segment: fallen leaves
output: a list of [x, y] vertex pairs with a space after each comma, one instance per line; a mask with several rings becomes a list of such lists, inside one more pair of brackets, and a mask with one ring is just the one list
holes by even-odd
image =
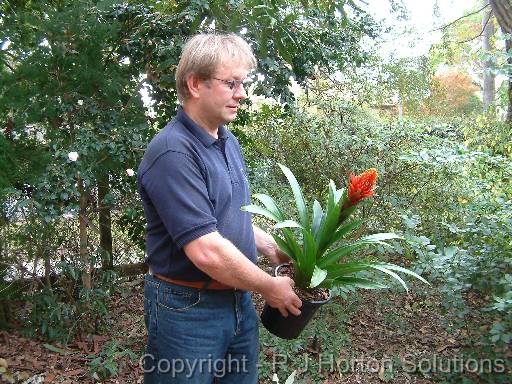
[[[93, 356], [101, 354], [106, 342], [117, 339], [133, 351], [142, 351], [145, 343], [145, 331], [143, 321], [143, 290], [139, 279], [136, 283], [130, 284], [126, 297], [119, 297], [113, 302], [110, 314], [112, 326], [106, 335], [90, 335], [81, 340], [72, 341], [66, 346], [53, 342], [44, 342], [40, 340], [23, 337], [15, 331], [8, 332], [0, 331], [0, 383], [13, 384], [91, 384], [96, 383], [100, 380], [94, 380], [91, 368], [88, 364]], [[108, 380], [101, 380], [104, 383], [137, 383], [142, 382], [142, 372], [138, 364], [132, 364], [128, 362], [118, 376]], [[139, 331], [135, 333], [132, 331], [135, 327]]]
[[49, 384], [53, 382], [56, 378], [57, 377], [56, 374], [53, 373], [49, 373], [45, 378], [44, 382], [42, 383], [45, 384]]
[[93, 335], [87, 339], [83, 341], [77, 341], [76, 346], [81, 349], [84, 353], [89, 354], [97, 354], [101, 351], [103, 344], [110, 338], [107, 336]]

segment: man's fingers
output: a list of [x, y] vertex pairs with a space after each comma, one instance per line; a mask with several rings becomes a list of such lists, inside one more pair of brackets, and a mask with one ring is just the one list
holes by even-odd
[[297, 307], [293, 306], [287, 309], [293, 314], [293, 315], [298, 316], [302, 313], [301, 312]]
[[288, 317], [288, 312], [285, 308], [279, 307], [278, 308], [278, 309], [283, 317]]
[[[291, 313], [296, 316], [300, 315], [301, 311], [298, 309], [302, 306], [302, 302], [298, 296], [294, 295], [295, 297], [290, 305], [287, 306], [287, 310]], [[290, 284], [293, 288], [295, 285], [295, 283], [293, 279], [290, 279]]]

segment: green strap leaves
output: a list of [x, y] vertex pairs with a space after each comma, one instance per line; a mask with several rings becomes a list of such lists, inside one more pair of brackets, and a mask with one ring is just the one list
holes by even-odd
[[316, 266], [315, 266], [309, 288], [314, 288], [318, 286], [324, 281], [327, 276], [327, 271], [321, 269]]
[[281, 164], [278, 164], [288, 180], [295, 198], [297, 209], [301, 224], [305, 228], [309, 228], [309, 222], [308, 215], [304, 198], [300, 187], [295, 177], [289, 168]]
[[389, 276], [400, 283], [407, 290], [407, 285], [398, 273], [403, 273], [414, 277], [427, 284], [429, 283], [416, 273], [407, 269], [393, 264], [374, 262], [347, 262], [339, 263], [341, 259], [370, 245], [391, 246], [386, 241], [402, 238], [398, 235], [393, 233], [379, 233], [366, 236], [354, 241], [339, 244], [329, 251], [330, 247], [337, 243], [346, 235], [361, 226], [362, 220], [341, 221], [340, 213], [346, 220], [355, 209], [355, 205], [346, 209], [341, 213], [341, 206], [346, 199], [346, 190], [337, 188], [334, 182], [330, 180], [325, 212], [318, 200], [314, 200], [312, 210], [312, 220], [310, 224], [308, 214], [302, 191], [294, 175], [286, 166], [279, 164], [291, 187], [296, 203], [299, 220], [286, 219], [284, 213], [277, 205], [274, 199], [265, 194], [257, 194], [253, 197], [262, 203], [264, 207], [253, 205], [246, 206], [241, 210], [261, 215], [275, 222], [275, 228], [281, 231], [282, 236], [273, 235], [280, 249], [294, 260], [296, 284], [304, 288], [327, 287], [338, 287], [342, 290], [353, 290], [357, 288], [376, 289], [387, 287], [380, 282], [375, 281], [365, 276], [358, 276], [360, 272], [378, 272]]
[[255, 194], [254, 197], [260, 201], [265, 207], [270, 212], [281, 221], [285, 220], [285, 217], [283, 213], [278, 207], [273, 198], [265, 194]]
[[265, 208], [255, 205], [247, 205], [247, 206], [240, 207], [242, 211], [249, 212], [254, 214], [258, 214], [268, 218], [269, 219], [278, 222], [280, 221], [278, 217], [273, 214], [272, 212]]

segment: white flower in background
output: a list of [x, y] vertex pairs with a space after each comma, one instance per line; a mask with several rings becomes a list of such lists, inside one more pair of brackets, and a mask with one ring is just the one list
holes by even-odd
[[38, 131], [37, 133], [36, 131], [36, 140], [40, 142], [42, 142], [44, 139], [44, 135], [43, 133]]
[[71, 212], [65, 212], [67, 213], [62, 214], [62, 218], [66, 219], [67, 220], [72, 219], [74, 218], [74, 214]]
[[81, 106], [83, 105], [83, 100], [81, 99], [79, 100], [78, 101], [78, 105]]
[[68, 155], [68, 159], [73, 162], [77, 161], [77, 160], [79, 156], [77, 152], [69, 152]]
[[129, 168], [130, 169], [126, 169], [125, 174], [130, 177], [134, 176], [135, 173], [133, 169]]

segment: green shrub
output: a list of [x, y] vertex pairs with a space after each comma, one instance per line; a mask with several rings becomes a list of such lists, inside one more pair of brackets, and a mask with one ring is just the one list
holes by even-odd
[[82, 337], [88, 334], [99, 334], [103, 329], [107, 318], [111, 295], [116, 287], [117, 276], [114, 272], [97, 270], [93, 275], [93, 288], [89, 289], [83, 286], [82, 279], [82, 268], [61, 261], [56, 269], [60, 273], [58, 281], [52, 286], [47, 285], [26, 298], [31, 304], [28, 327], [24, 332], [32, 336], [39, 335], [51, 340], [55, 340], [65, 344], [77, 337]]

